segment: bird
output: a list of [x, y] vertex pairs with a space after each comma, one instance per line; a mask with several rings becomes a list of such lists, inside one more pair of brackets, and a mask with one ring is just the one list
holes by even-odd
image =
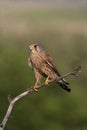
[[36, 80], [35, 85], [33, 87], [34, 90], [37, 91], [38, 91], [38, 86], [39, 88], [41, 78], [44, 77], [45, 77], [45, 85], [49, 85], [51, 81], [55, 80], [55, 81], [60, 87], [68, 92], [72, 91], [71, 90], [70, 86], [69, 88], [69, 83], [63, 78], [62, 77], [59, 81], [58, 78], [61, 76], [57, 68], [56, 69], [56, 65], [53, 59], [43, 48], [38, 42], [33, 42], [29, 44], [30, 54], [30, 56], [28, 58], [28, 64], [30, 67], [34, 72]]

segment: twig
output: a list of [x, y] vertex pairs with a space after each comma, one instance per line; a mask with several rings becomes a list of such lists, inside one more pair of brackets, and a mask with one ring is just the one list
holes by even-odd
[[[35, 92], [33, 88], [31, 88], [22, 93], [12, 99], [11, 98], [10, 96], [8, 97], [10, 105], [9, 103], [9, 105], [5, 116], [4, 117], [4, 118], [1, 124], [0, 125], [0, 130], [4, 130], [4, 129], [9, 118], [11, 114], [13, 108], [16, 102], [20, 99], [26, 96], [27, 95], [32, 93]], [[70, 76], [68, 75], [73, 75], [77, 77], [77, 76], [81, 69], [81, 66], [76, 67], [75, 69], [68, 73], [58, 78], [57, 80], [59, 80], [63, 78]], [[40, 89], [46, 85], [44, 84], [43, 84], [39, 86], [38, 89]], [[56, 80], [51, 81], [53, 82]]]

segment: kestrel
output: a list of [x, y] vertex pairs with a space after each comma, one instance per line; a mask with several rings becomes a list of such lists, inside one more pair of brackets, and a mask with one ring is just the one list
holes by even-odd
[[36, 82], [33, 88], [35, 91], [38, 91], [38, 87], [40, 84], [40, 80], [43, 76], [44, 77], [46, 78], [45, 83], [46, 85], [50, 85], [48, 84], [53, 80], [55, 80], [56, 83], [65, 90], [69, 92], [71, 91], [71, 90], [68, 85], [70, 84], [66, 81], [64, 80], [66, 79], [57, 80], [59, 76], [60, 77], [61, 76], [58, 71], [56, 67], [55, 63], [53, 59], [38, 43], [33, 43], [29, 45], [29, 50], [30, 48], [31, 53], [28, 59], [28, 63], [29, 65], [32, 69], [32, 71], [33, 69], [35, 74], [36, 80]]

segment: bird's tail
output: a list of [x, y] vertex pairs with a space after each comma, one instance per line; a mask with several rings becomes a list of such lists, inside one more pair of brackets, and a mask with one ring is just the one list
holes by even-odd
[[70, 89], [68, 85], [70, 84], [63, 79], [59, 80], [61, 81], [57, 81], [58, 85], [62, 88], [68, 92], [71, 92], [71, 87]]

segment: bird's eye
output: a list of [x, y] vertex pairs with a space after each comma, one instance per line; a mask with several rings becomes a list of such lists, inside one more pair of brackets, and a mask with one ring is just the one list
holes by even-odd
[[38, 45], [34, 45], [35, 49], [37, 46]]
[[36, 45], [34, 45], [35, 50], [38, 51], [38, 46]]
[[35, 50], [38, 52], [39, 52], [39, 47], [36, 43], [36, 45], [34, 45]]

